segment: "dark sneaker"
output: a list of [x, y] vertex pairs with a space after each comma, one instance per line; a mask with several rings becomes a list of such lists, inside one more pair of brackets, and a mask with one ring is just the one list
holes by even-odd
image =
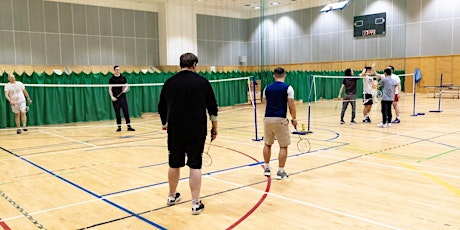
[[341, 119], [340, 124], [344, 124], [346, 123], [342, 120]]
[[395, 120], [390, 123], [396, 124], [400, 123], [400, 119], [398, 118], [395, 119]]
[[286, 178], [290, 176], [285, 172], [286, 171], [281, 172], [280, 173], [278, 170], [276, 179], [280, 180]]
[[352, 124], [358, 124], [353, 120], [349, 123]]
[[363, 119], [363, 123], [371, 123], [371, 121], [369, 117], [365, 117], [367, 118]]
[[17, 134], [21, 134], [21, 129], [17, 129]]
[[269, 176], [271, 175], [271, 172], [269, 167], [267, 167], [266, 169], [265, 167], [264, 174], [264, 175], [268, 177]]
[[24, 131], [28, 131], [28, 129], [26, 128], [21, 129]]
[[192, 203], [192, 213], [193, 215], [197, 215], [201, 213], [204, 209], [205, 207], [201, 200], [195, 203]]
[[174, 197], [168, 196], [167, 205], [170, 206], [177, 204], [181, 199], [181, 194], [177, 192], [176, 192]]
[[121, 132], [121, 127], [118, 127], [116, 131], [117, 132]]
[[130, 131], [135, 131], [135, 129], [130, 126], [128, 126], [127, 130]]

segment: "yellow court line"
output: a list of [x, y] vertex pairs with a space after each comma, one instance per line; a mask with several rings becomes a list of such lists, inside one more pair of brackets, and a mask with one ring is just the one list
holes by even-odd
[[386, 155], [380, 154], [376, 154], [374, 155], [379, 156], [388, 160], [392, 160], [397, 162], [399, 164], [408, 169], [409, 169], [420, 172], [421, 173], [425, 176], [429, 178], [439, 184], [451, 191], [459, 197], [460, 197], [460, 189], [456, 188], [456, 187], [451, 185], [438, 177], [425, 171], [420, 169], [417, 167], [416, 166], [401, 162], [394, 159]]

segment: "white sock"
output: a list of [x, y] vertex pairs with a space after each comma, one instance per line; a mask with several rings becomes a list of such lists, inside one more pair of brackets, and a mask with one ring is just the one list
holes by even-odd
[[282, 172], [281, 173], [285, 171], [284, 168], [285, 167], [279, 167], [278, 172]]
[[270, 164], [269, 163], [265, 163], [265, 168], [270, 168]]

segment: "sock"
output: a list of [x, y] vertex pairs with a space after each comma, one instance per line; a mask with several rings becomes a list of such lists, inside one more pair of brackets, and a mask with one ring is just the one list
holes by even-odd
[[192, 204], [194, 204], [198, 205], [200, 201], [200, 199], [192, 199]]
[[285, 167], [279, 167], [278, 172], [282, 172], [281, 173], [285, 171], [284, 168]]
[[269, 163], [265, 163], [265, 168], [270, 168], [270, 167]]

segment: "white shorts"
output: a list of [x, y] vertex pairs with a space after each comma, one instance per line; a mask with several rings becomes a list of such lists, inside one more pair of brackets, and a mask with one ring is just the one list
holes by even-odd
[[25, 113], [26, 111], [26, 102], [24, 101], [20, 101], [22, 102], [16, 103], [13, 105], [11, 105], [12, 111], [14, 113], [18, 113], [22, 112]]

